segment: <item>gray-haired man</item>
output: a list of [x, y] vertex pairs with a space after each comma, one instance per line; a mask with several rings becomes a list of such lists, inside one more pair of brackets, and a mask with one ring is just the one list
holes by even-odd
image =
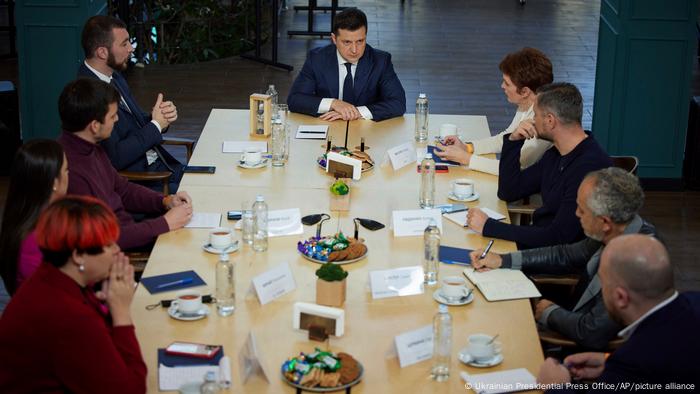
[[544, 327], [560, 333], [585, 348], [602, 349], [614, 337], [621, 327], [609, 318], [604, 305], [598, 273], [601, 252], [606, 244], [622, 234], [640, 234], [656, 235], [655, 228], [640, 217], [638, 212], [643, 203], [644, 195], [637, 178], [621, 169], [612, 167], [588, 173], [578, 189], [576, 214], [587, 237], [577, 243], [520, 251], [505, 255], [489, 254], [482, 260], [477, 259], [482, 251], [478, 250], [471, 253], [474, 269], [512, 268], [521, 270], [528, 274], [553, 274], [557, 275], [580, 274], [581, 278], [574, 296], [575, 303], [569, 310], [544, 298], [535, 305], [535, 319]]

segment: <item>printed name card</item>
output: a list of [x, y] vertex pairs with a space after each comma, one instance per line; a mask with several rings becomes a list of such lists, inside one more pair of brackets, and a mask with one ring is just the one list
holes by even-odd
[[395, 344], [401, 368], [426, 360], [431, 359], [433, 354], [433, 329], [432, 325], [428, 325], [419, 329], [404, 333], [395, 337]]
[[424, 272], [422, 266], [413, 266], [387, 270], [376, 270], [370, 272], [370, 282], [373, 299], [378, 299], [399, 296], [408, 296], [424, 293]]
[[252, 282], [256, 293], [261, 304], [264, 305], [294, 290], [295, 288], [295, 282], [290, 269], [289, 264], [285, 262], [272, 269], [253, 278]]
[[403, 167], [416, 161], [416, 153], [412, 142], [408, 142], [389, 149], [387, 152], [388, 155], [393, 168], [395, 171]]
[[268, 235], [271, 237], [292, 235], [303, 234], [303, 227], [301, 221], [301, 213], [299, 208], [295, 208], [291, 209], [273, 210], [268, 212]]
[[441, 209], [419, 209], [417, 210], [409, 210], [393, 211], [392, 214], [394, 237], [409, 236], [422, 236], [425, 229], [430, 223], [430, 219], [434, 220], [441, 232], [443, 232], [442, 225]]

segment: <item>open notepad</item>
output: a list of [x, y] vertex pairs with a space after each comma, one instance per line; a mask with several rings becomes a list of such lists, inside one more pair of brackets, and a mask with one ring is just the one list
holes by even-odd
[[497, 269], [484, 272], [478, 272], [470, 267], [463, 270], [464, 275], [477, 287], [488, 301], [498, 301], [516, 299], [541, 297], [540, 293], [535, 286], [533, 282], [529, 279], [519, 270], [505, 269]]

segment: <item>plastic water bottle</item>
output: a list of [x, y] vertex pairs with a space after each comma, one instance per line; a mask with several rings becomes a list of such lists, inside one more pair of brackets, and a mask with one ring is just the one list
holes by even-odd
[[433, 366], [431, 372], [431, 378], [439, 382], [443, 382], [448, 380], [450, 371], [451, 355], [452, 317], [446, 305], [440, 303], [438, 313], [434, 316], [433, 325], [433, 341], [434, 346], [433, 361]]
[[216, 380], [216, 374], [212, 371], [206, 372], [204, 383], [200, 387], [200, 394], [215, 394], [219, 392], [220, 387]]
[[423, 262], [424, 276], [424, 283], [431, 286], [436, 284], [438, 279], [439, 254], [441, 233], [434, 220], [431, 219], [430, 224], [424, 229], [424, 258]]
[[253, 212], [253, 249], [257, 252], [263, 252], [267, 250], [268, 244], [268, 207], [262, 195], [258, 195], [252, 208]]
[[266, 92], [266, 94], [270, 96], [271, 98], [271, 105], [273, 113], [272, 116], [273, 120], [278, 118], [277, 114], [277, 109], [276, 107], [278, 103], [278, 93], [275, 88], [274, 84], [270, 84]]
[[229, 260], [229, 255], [221, 252], [219, 261], [216, 268], [216, 295], [217, 311], [220, 316], [229, 316], [235, 311], [235, 286], [234, 265]]
[[420, 93], [416, 102], [415, 121], [415, 140], [418, 142], [423, 142], [427, 140], [428, 136], [428, 122], [429, 112], [428, 99], [425, 93]]
[[430, 209], [434, 207], [435, 199], [435, 162], [432, 157], [432, 154], [428, 153], [422, 161], [420, 166], [421, 172], [421, 185], [419, 201], [420, 207], [424, 209]]

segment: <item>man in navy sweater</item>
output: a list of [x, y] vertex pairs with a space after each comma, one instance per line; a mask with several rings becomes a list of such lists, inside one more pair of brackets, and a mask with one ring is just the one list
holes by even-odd
[[[667, 251], [659, 241], [644, 235], [635, 234], [618, 237], [612, 240], [603, 251], [599, 273], [605, 305], [612, 319], [626, 326], [618, 335], [628, 340], [606, 360], [604, 353], [578, 353], [565, 358], [563, 365], [554, 359], [547, 359], [541, 368], [538, 380], [549, 392], [612, 391], [616, 388], [623, 391], [676, 392], [695, 392], [700, 385], [700, 364], [697, 359], [700, 347], [697, 335], [700, 330], [700, 292], [679, 293], [674, 289], [673, 270]], [[578, 386], [570, 385], [572, 378], [583, 380]], [[586, 383], [592, 380], [596, 380], [594, 384]]]
[[[505, 135], [499, 169], [499, 179], [498, 198], [509, 202], [518, 200], [541, 192], [543, 205], [534, 212], [532, 226], [521, 226], [504, 223], [491, 219], [480, 209], [470, 209], [466, 219], [470, 229], [489, 237], [515, 241], [519, 249], [523, 249], [572, 243], [584, 239], [584, 233], [575, 214], [577, 190], [584, 177], [590, 172], [612, 166], [612, 160], [592, 136], [584, 131], [581, 124], [583, 106], [580, 92], [572, 83], [553, 83], [539, 88], [534, 108], [534, 120], [522, 122], [515, 132]], [[520, 152], [525, 140], [530, 138], [541, 138], [552, 142], [554, 146], [547, 151], [537, 163], [525, 169], [520, 169]]]

